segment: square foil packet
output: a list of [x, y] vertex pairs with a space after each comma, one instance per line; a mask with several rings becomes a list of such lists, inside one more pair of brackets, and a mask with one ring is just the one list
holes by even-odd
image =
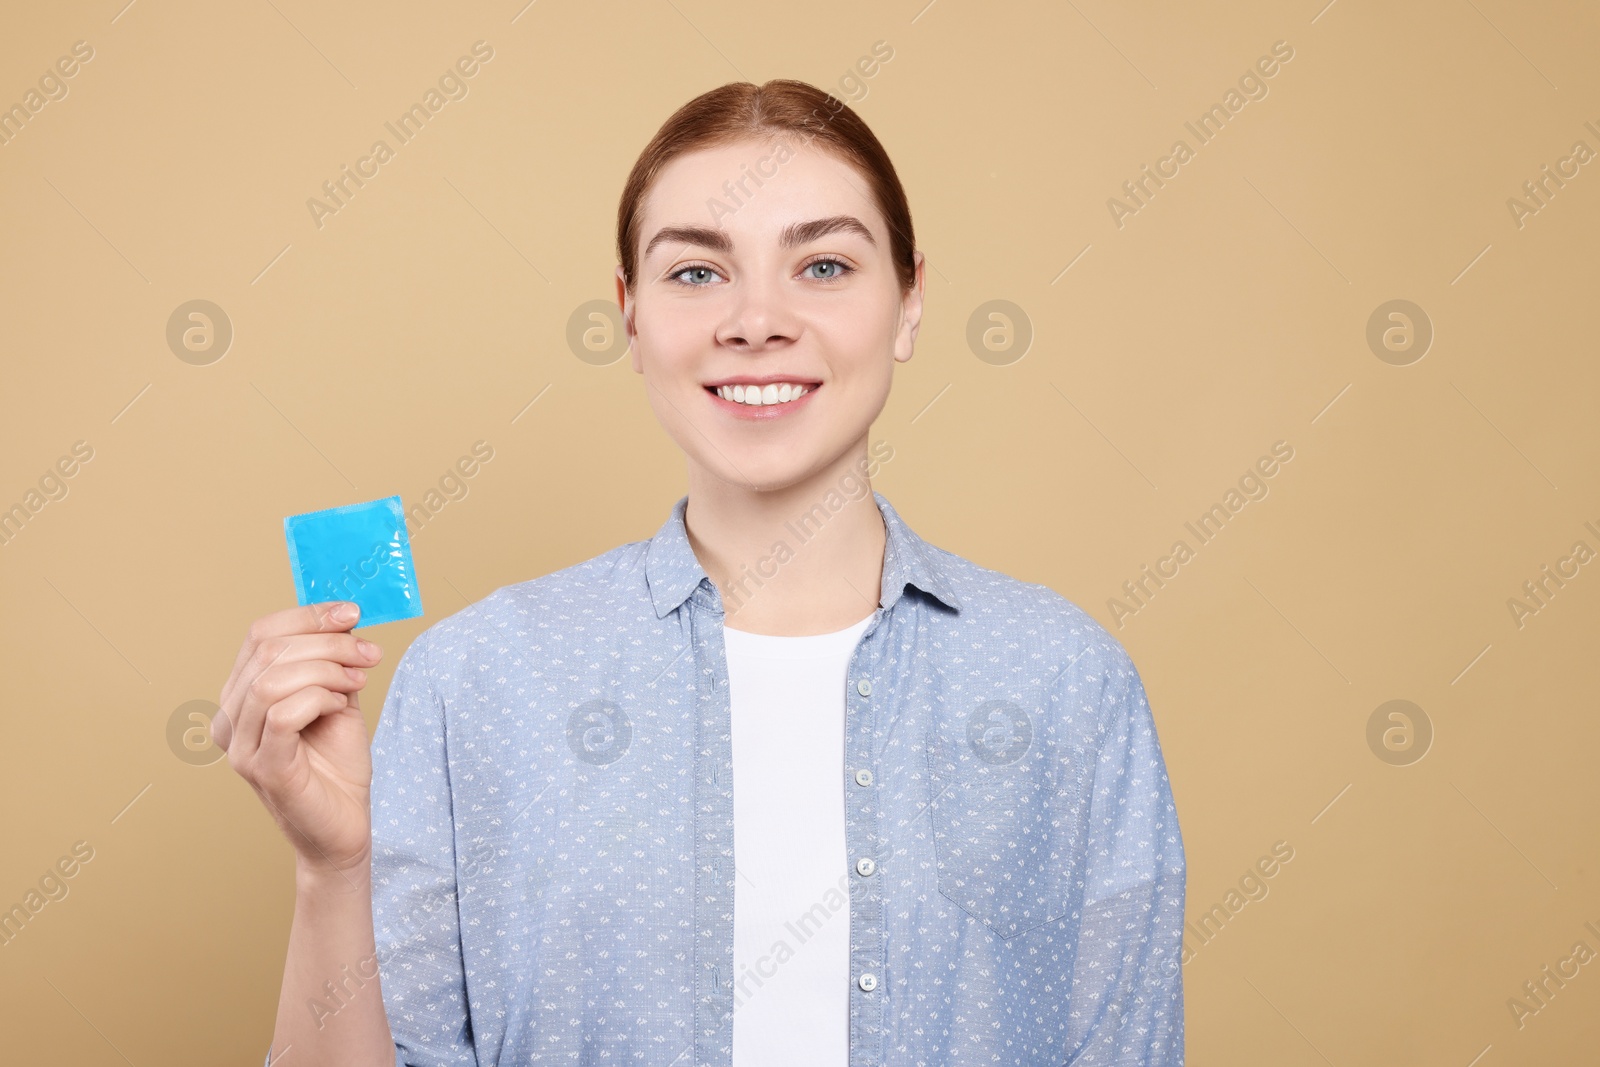
[[299, 605], [341, 600], [354, 601], [362, 611], [354, 629], [423, 615], [401, 499], [399, 495], [285, 517], [285, 537]]

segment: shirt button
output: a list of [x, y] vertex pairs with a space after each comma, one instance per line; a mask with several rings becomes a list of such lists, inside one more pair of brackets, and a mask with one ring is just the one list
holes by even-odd
[[873, 874], [875, 869], [875, 861], [869, 857], [861, 857], [856, 864], [856, 869], [861, 876], [869, 876]]
[[870, 992], [876, 988], [877, 982], [875, 975], [869, 972], [865, 972], [860, 975], [858, 979], [858, 985], [863, 991]]
[[857, 784], [864, 787], [872, 785], [873, 777], [872, 773], [869, 769], [863, 768], [857, 771], [855, 775], [855, 780]]
[[872, 689], [871, 683], [869, 679], [863, 678], [857, 682], [857, 689], [860, 694], [864, 696], [869, 696]]

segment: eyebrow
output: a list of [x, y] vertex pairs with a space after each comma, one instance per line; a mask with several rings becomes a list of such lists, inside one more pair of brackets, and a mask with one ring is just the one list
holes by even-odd
[[[780, 246], [786, 249], [810, 242], [833, 233], [852, 233], [860, 236], [876, 248], [876, 241], [868, 227], [854, 216], [837, 215], [786, 226], [780, 234]], [[660, 230], [651, 238], [644, 251], [645, 259], [658, 244], [673, 242], [701, 246], [722, 254], [731, 254], [733, 250], [732, 240], [724, 230], [698, 226], [669, 226]]]

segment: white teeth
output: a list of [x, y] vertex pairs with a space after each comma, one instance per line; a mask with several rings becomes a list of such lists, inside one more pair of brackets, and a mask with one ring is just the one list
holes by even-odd
[[718, 387], [717, 391], [719, 396], [731, 401], [757, 406], [778, 404], [797, 399], [810, 391], [812, 387], [791, 383], [773, 383], [763, 387], [739, 385]]

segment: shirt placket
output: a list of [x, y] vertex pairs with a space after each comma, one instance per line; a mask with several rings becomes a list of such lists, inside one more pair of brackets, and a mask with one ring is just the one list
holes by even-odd
[[847, 851], [850, 868], [850, 1067], [867, 1067], [882, 1064], [886, 989], [885, 903], [883, 890], [880, 794], [881, 778], [874, 751], [877, 709], [889, 696], [889, 684], [881, 678], [882, 640], [873, 638], [884, 622], [887, 612], [880, 607], [860, 637], [850, 660], [845, 697], [845, 758], [844, 777]]
[[734, 857], [730, 694], [723, 633], [724, 615], [718, 591], [705, 579], [685, 603], [693, 648], [696, 706], [693, 832], [695, 845], [693, 902], [694, 940], [694, 1065], [732, 1067]]

